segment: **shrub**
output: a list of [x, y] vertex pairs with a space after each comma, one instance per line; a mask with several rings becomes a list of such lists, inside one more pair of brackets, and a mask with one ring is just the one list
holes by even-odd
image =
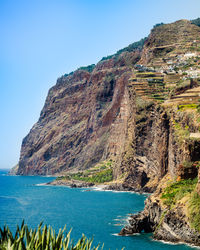
[[77, 69], [78, 70], [82, 70], [86, 71], [90, 73], [92, 72], [96, 65], [94, 64], [90, 64], [92, 65], [84, 66], [83, 66]]
[[158, 23], [153, 26], [153, 28], [154, 28], [164, 25], [164, 23], [162, 22], [160, 23]]
[[116, 52], [118, 53], [114, 54], [117, 56], [124, 52], [130, 52], [138, 49], [142, 49], [146, 40], [147, 40], [147, 37], [144, 38], [139, 41], [135, 42], [124, 48]]
[[94, 173], [90, 176], [86, 175], [81, 172], [75, 173], [77, 174], [72, 174], [71, 177], [72, 179], [77, 180], [89, 182], [96, 183], [101, 183], [108, 182], [113, 180], [113, 173], [112, 169], [107, 169], [96, 173]]
[[100, 61], [103, 61], [108, 60], [112, 58], [113, 58], [114, 55], [111, 55], [103, 57]]
[[198, 19], [191, 20], [191, 23], [196, 25], [200, 27], [200, 18], [196, 18]]
[[100, 246], [92, 247], [92, 239], [88, 239], [83, 235], [81, 239], [79, 239], [75, 245], [70, 238], [71, 229], [66, 235], [65, 232], [65, 226], [63, 230], [60, 229], [57, 235], [51, 226], [47, 227], [46, 224], [42, 229], [42, 222], [38, 227], [38, 228], [33, 230], [28, 228], [23, 221], [20, 229], [18, 225], [14, 236], [7, 225], [2, 230], [0, 227], [0, 250], [8, 250], [6, 249], [14, 250], [22, 249], [23, 250], [31, 250], [35, 249], [42, 250], [57, 250], [61, 249], [66, 250], [82, 250], [80, 249], [91, 250], [89, 249], [97, 250]]
[[141, 50], [143, 48], [144, 44], [147, 39], [147, 37], [144, 38], [139, 41], [135, 42], [120, 50], [115, 53], [115, 54], [107, 56], [102, 58], [101, 61], [107, 60], [112, 58], [116, 57], [116, 58], [124, 52], [131, 52], [137, 50]]
[[197, 178], [196, 178], [192, 180], [191, 179], [185, 180], [177, 181], [166, 187], [163, 193], [162, 194], [161, 199], [163, 199], [164, 204], [169, 206], [171, 207], [174, 205], [185, 196], [193, 191], [195, 187], [197, 182]]
[[190, 109], [194, 109], [194, 110], [198, 108], [198, 105], [196, 104], [185, 104], [183, 105], [178, 105], [178, 110], [183, 111], [181, 110]]
[[65, 176], [57, 177], [56, 181], [57, 180], [75, 180], [87, 182], [98, 183], [102, 183], [112, 181], [113, 179], [112, 160], [106, 160], [108, 161], [104, 161], [89, 169], [75, 173], [69, 173], [69, 174]]
[[175, 134], [177, 141], [180, 145], [184, 142], [184, 140], [189, 138], [190, 134], [189, 128], [188, 126], [182, 127], [183, 126], [179, 123], [175, 121], [173, 121], [175, 130]]

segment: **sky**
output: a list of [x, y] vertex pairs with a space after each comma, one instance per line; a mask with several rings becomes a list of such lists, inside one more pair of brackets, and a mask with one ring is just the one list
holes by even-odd
[[49, 89], [56, 83], [57, 78], [78, 68], [78, 67], [96, 63], [103, 57], [114, 53], [118, 50], [148, 35], [153, 25], [161, 22], [168, 23], [181, 19], [194, 19], [200, 16], [200, 0], [168, 0], [166, 1], [156, 0], [47, 0], [0, 0], [0, 168], [10, 168], [17, 164], [20, 154], [20, 150], [22, 139], [27, 135], [31, 128], [38, 119]]

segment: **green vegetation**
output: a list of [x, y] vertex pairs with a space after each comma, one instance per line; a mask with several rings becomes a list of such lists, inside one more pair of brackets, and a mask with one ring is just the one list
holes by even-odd
[[198, 19], [191, 20], [191, 23], [196, 25], [200, 27], [200, 18], [196, 18]]
[[197, 106], [199, 105], [195, 104], [186, 104], [182, 105], [178, 105], [178, 110], [183, 111], [181, 110], [191, 109], [195, 109], [193, 110], [197, 109]]
[[197, 107], [197, 112], [200, 113], [200, 104], [198, 104]]
[[[187, 208], [188, 212], [188, 216], [191, 227], [200, 232], [200, 197], [198, 193], [196, 191], [197, 178], [196, 178], [192, 180], [191, 179], [178, 181], [174, 182], [167, 186], [162, 194], [161, 199], [163, 199], [163, 203], [166, 205], [171, 209], [183, 198], [187, 196], [188, 204]], [[187, 165], [191, 163], [185, 163]]]
[[64, 180], [62, 179], [71, 180], [76, 180], [94, 183], [103, 183], [112, 181], [113, 179], [112, 161], [110, 160], [106, 162], [104, 162], [84, 171], [80, 171], [76, 173], [72, 173], [65, 176], [59, 177], [58, 176], [57, 180]]
[[[92, 72], [96, 65], [95, 64], [91, 64], [91, 65], [79, 67], [77, 70], [82, 70], [86, 71], [90, 73]], [[75, 71], [72, 71], [72, 72], [64, 74], [64, 77], [67, 77], [74, 74]]]
[[107, 169], [93, 174], [87, 173], [79, 172], [75, 174], [72, 174], [71, 177], [72, 179], [77, 180], [89, 182], [96, 183], [102, 183], [112, 181], [113, 178], [112, 169]]
[[149, 83], [162, 83], [164, 87], [164, 82], [163, 84], [164, 80], [163, 77], [152, 77], [147, 79]]
[[135, 42], [120, 50], [115, 53], [115, 54], [107, 56], [102, 58], [101, 61], [107, 60], [115, 57], [118, 58], [118, 56], [124, 52], [131, 52], [137, 50], [141, 50], [143, 48], [144, 44], [147, 39], [147, 37], [144, 38], [139, 41]]
[[[146, 72], [136, 72], [135, 75], [136, 76], [135, 78], [131, 78], [130, 81], [139, 83], [139, 88], [138, 90], [142, 92], [142, 94], [146, 95], [149, 99], [153, 99], [156, 100], [157, 103], [162, 103], [168, 97], [169, 93], [169, 89], [165, 88], [165, 84], [163, 75], [157, 72], [153, 72], [150, 71]], [[134, 87], [136, 84], [136, 90], [137, 88], [137, 84], [133, 83]], [[148, 86], [145, 85], [148, 84]]]
[[[91, 250], [89, 249], [97, 250], [100, 246], [92, 247], [92, 240], [87, 238], [83, 235], [81, 239], [80, 238], [76, 244], [72, 243], [74, 242], [70, 238], [71, 229], [66, 235], [65, 232], [65, 228], [62, 230], [60, 229], [57, 235], [51, 226], [47, 227], [46, 224], [42, 229], [42, 222], [38, 227], [38, 228], [33, 230], [28, 228], [23, 221], [21, 227], [17, 226], [17, 230], [14, 236], [7, 225], [2, 230], [0, 227], [0, 250], [19, 250], [17, 249], [24, 250], [31, 250], [35, 249], [42, 250], [57, 250], [61, 249], [66, 250]], [[103, 245], [102, 248], [103, 250]]]
[[175, 130], [175, 133], [178, 143], [183, 143], [185, 139], [188, 139], [190, 134], [189, 127], [187, 126], [184, 127], [179, 123], [175, 121], [173, 121], [174, 126]]
[[188, 206], [189, 215], [190, 225], [191, 223], [192, 228], [196, 229], [199, 233], [200, 231], [200, 197], [196, 191], [194, 191], [191, 195], [189, 202], [189, 208]]
[[100, 61], [108, 60], [112, 58], [114, 55], [111, 55], [103, 57]]
[[154, 93], [156, 94], [151, 94], [151, 97], [156, 100], [162, 102], [160, 103], [164, 102], [165, 99], [163, 95], [161, 94]]
[[179, 92], [183, 90], [189, 89], [191, 86], [191, 85], [190, 81], [186, 80], [181, 80], [183, 79], [179, 80], [176, 84], [175, 88], [173, 90], [172, 88], [171, 95], [172, 96]]
[[161, 226], [163, 221], [164, 221], [165, 216], [167, 213], [167, 211], [163, 211], [160, 217], [160, 219], [155, 231], [157, 231], [160, 227]]
[[139, 97], [136, 97], [136, 104], [137, 112], [144, 110], [147, 110], [152, 107], [154, 103], [153, 102], [153, 101], [143, 99]]
[[157, 77], [157, 74], [154, 72], [137, 72], [136, 77], [139, 78], [145, 78], [152, 77], [150, 78], [154, 77]]
[[154, 28], [164, 25], [164, 23], [162, 22], [160, 23], [158, 23], [153, 26], [153, 28]]
[[182, 164], [184, 168], [191, 168], [194, 163], [195, 162], [188, 161], [184, 161]]
[[124, 52], [131, 52], [135, 50], [142, 49], [146, 40], [147, 40], [147, 37], [144, 38], [139, 41], [135, 42], [124, 48], [116, 52], [118, 53], [114, 54], [117, 56]]
[[92, 72], [96, 65], [94, 64], [90, 64], [92, 65], [84, 66], [83, 66], [77, 69], [78, 70], [82, 70], [86, 71], [90, 73]]
[[197, 183], [197, 178], [196, 178], [192, 180], [191, 179], [178, 181], [175, 182], [166, 187], [161, 197], [161, 199], [163, 199], [164, 204], [170, 206], [171, 209], [173, 206], [174, 205], [185, 196], [188, 194], [190, 194], [194, 190]]

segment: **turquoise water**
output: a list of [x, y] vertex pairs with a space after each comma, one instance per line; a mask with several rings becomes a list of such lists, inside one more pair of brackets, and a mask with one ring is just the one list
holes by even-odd
[[123, 247], [128, 250], [144, 250], [148, 249], [155, 250], [159, 249], [170, 250], [184, 250], [192, 248], [185, 245], [176, 245], [164, 244], [159, 242], [153, 241], [150, 234], [143, 234], [126, 237], [115, 236], [126, 223], [129, 213], [134, 213], [143, 209], [146, 196], [132, 193], [96, 191], [87, 192], [86, 189], [72, 189], [65, 187], [43, 186], [37, 186], [36, 184], [45, 183], [54, 179], [50, 177], [12, 176], [4, 176], [5, 172], [0, 171], [0, 226], [3, 226], [5, 222], [14, 231], [17, 224], [21, 224], [22, 220], [25, 219], [25, 223], [32, 227], [36, 227], [42, 220], [45, 224], [53, 226], [57, 230], [67, 224], [67, 229], [73, 228], [72, 233], [72, 237], [76, 239], [80, 237], [83, 233], [88, 237], [94, 237], [94, 244], [104, 243], [104, 249], [120, 249]]

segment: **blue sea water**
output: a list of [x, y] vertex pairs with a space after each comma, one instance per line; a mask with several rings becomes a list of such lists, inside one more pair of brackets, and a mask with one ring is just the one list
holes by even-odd
[[90, 238], [94, 237], [94, 245], [100, 243], [104, 243], [104, 249], [120, 249], [123, 247], [128, 250], [144, 250], [148, 249], [155, 250], [161, 249], [166, 250], [180, 250], [193, 249], [190, 247], [182, 244], [176, 245], [162, 243], [153, 240], [151, 234], [139, 234], [134, 236], [122, 237], [116, 235], [127, 222], [129, 214], [137, 212], [143, 209], [146, 196], [133, 193], [123, 192], [117, 192], [95, 191], [87, 192], [86, 189], [71, 189], [67, 187], [37, 185], [48, 182], [55, 178], [49, 177], [23, 176], [6, 176], [4, 171], [0, 171], [0, 225], [1, 227], [6, 223], [14, 232], [17, 224], [21, 224], [22, 220], [31, 227], [35, 228], [42, 220], [44, 224], [53, 226], [57, 230], [64, 227], [65, 224], [68, 230], [73, 227], [72, 238], [76, 239], [82, 236], [83, 233]]

